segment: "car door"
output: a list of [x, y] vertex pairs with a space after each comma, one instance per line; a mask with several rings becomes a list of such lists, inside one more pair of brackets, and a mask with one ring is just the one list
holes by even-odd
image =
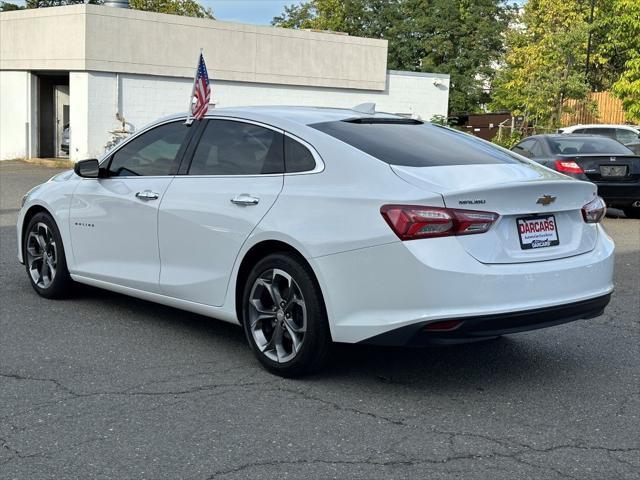
[[274, 203], [282, 189], [284, 175], [283, 132], [268, 126], [247, 121], [218, 118], [209, 120], [200, 132], [198, 144], [189, 149], [190, 164], [173, 181], [165, 194], [160, 207], [158, 228], [161, 265], [160, 283], [162, 294], [202, 304], [218, 306], [223, 304], [232, 268], [238, 253], [247, 238]]
[[82, 179], [73, 195], [70, 211], [70, 229], [75, 274], [151, 292], [158, 292], [160, 266], [158, 244], [157, 226], [159, 205], [176, 171], [190, 132], [183, 120], [170, 122], [157, 126], [140, 134], [118, 148], [101, 166], [100, 179]]

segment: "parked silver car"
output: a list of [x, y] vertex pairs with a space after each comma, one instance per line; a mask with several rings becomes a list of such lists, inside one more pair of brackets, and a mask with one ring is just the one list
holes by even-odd
[[60, 150], [68, 155], [69, 154], [70, 136], [70, 127], [68, 122], [67, 124], [65, 124], [63, 129], [61, 141]]

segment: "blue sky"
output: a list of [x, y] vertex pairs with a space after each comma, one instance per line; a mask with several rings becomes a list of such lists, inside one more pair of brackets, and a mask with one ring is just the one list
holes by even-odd
[[300, 3], [301, 0], [200, 0], [201, 3], [213, 9], [215, 17], [219, 20], [266, 25], [270, 23], [273, 17], [279, 15], [284, 9], [284, 7], [294, 3]]
[[[302, 0], [197, 0], [201, 3], [213, 9], [215, 17], [219, 20], [246, 23], [269, 25], [273, 17], [278, 15], [283, 12], [284, 7], [296, 3], [301, 3]], [[19, 5], [24, 5], [26, 0], [5, 0]]]

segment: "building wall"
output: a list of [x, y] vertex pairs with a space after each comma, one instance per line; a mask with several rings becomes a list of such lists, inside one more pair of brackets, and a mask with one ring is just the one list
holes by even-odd
[[29, 72], [19, 71], [0, 71], [0, 160], [29, 157], [30, 153], [36, 146], [35, 130], [32, 125], [36, 117], [34, 109], [35, 101], [35, 94], [34, 79]]
[[384, 90], [387, 54], [387, 40], [353, 37], [348, 35], [250, 25], [102, 6], [82, 4], [41, 9], [30, 9], [0, 13], [0, 70], [63, 70], [116, 72], [189, 78], [193, 76], [199, 48], [203, 48], [211, 77], [221, 80], [374, 90]]
[[[96, 157], [103, 153], [107, 144], [114, 136], [112, 132], [123, 127], [115, 114], [120, 113], [127, 123], [127, 129], [134, 131], [163, 116], [185, 111], [192, 86], [192, 79], [99, 72], [71, 72], [69, 76], [70, 96], [70, 158], [74, 160]], [[260, 84], [212, 80], [212, 101], [217, 108], [256, 105], [293, 105], [339, 107], [348, 108], [364, 102], [375, 102], [377, 110], [408, 115], [426, 120], [437, 114], [447, 115], [449, 78], [445, 75], [431, 74], [416, 74], [408, 72], [388, 72], [386, 89], [381, 91]], [[0, 160], [37, 156], [37, 145], [36, 76], [26, 72], [0, 71]]]
[[[105, 151], [105, 146], [113, 136], [110, 131], [122, 128], [116, 116], [119, 111], [126, 121], [128, 129], [137, 130], [160, 117], [179, 112], [186, 112], [193, 80], [179, 78], [95, 72], [72, 72], [70, 78], [71, 100], [71, 158], [75, 160], [98, 156]], [[388, 72], [387, 77], [387, 86], [384, 91], [365, 91], [353, 89], [324, 88], [223, 81], [212, 80], [212, 101], [217, 108], [257, 105], [293, 105], [339, 107], [350, 108], [362, 102], [376, 102], [376, 110], [408, 115], [426, 120], [437, 114], [447, 115], [449, 78], [445, 75], [429, 74], [415, 74], [408, 72]]]

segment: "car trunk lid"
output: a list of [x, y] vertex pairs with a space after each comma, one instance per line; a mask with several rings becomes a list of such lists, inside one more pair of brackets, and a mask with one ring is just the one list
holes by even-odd
[[573, 160], [580, 166], [589, 180], [595, 182], [636, 182], [640, 181], [640, 156], [634, 155], [614, 155], [588, 154], [586, 155], [581, 155], [561, 156], [562, 160]]
[[[596, 196], [596, 187], [590, 183], [571, 179], [543, 167], [533, 164], [480, 164], [478, 165], [419, 167], [391, 166], [392, 170], [402, 179], [423, 189], [440, 194], [447, 208], [488, 211], [498, 213], [500, 217], [488, 232], [476, 235], [457, 236], [458, 240], [468, 253], [482, 263], [515, 263], [550, 260], [586, 253], [594, 248], [598, 232], [594, 226], [583, 222], [581, 208]], [[519, 229], [537, 228], [538, 224], [549, 226], [552, 221], [558, 241], [546, 246], [526, 247], [536, 232], [526, 232], [524, 247]]]

